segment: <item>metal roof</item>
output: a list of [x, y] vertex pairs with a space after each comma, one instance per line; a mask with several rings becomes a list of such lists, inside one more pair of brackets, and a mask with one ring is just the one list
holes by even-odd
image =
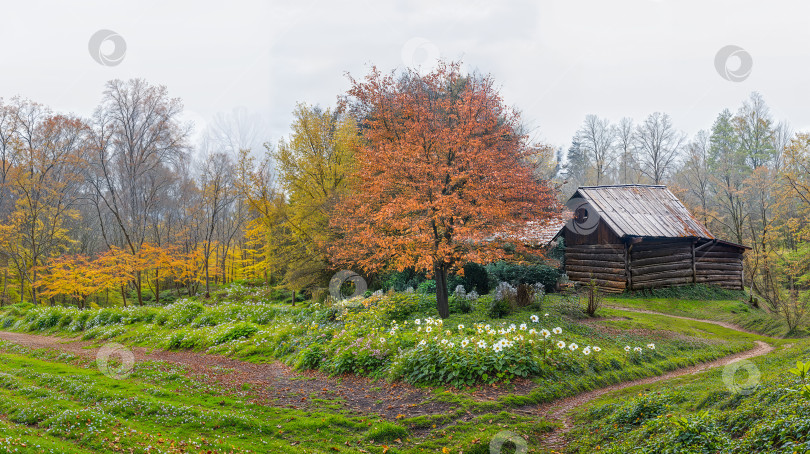
[[579, 187], [571, 198], [581, 197], [591, 205], [610, 228], [620, 237], [630, 236], [651, 237], [686, 237], [715, 239], [714, 235], [694, 217], [666, 186], [658, 185], [612, 185], [603, 186]]

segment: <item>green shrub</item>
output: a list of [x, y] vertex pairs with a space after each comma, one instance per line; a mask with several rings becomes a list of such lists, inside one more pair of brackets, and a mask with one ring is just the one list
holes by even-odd
[[419, 284], [418, 289], [419, 293], [428, 294], [432, 294], [436, 293], [436, 288], [437, 288], [435, 280], [426, 280]]
[[486, 269], [489, 274], [491, 282], [507, 282], [514, 286], [521, 284], [530, 284], [541, 283], [549, 291], [554, 289], [560, 277], [560, 273], [557, 269], [544, 264], [530, 265], [525, 265], [511, 264], [504, 261], [500, 261], [486, 266]]
[[489, 276], [485, 267], [476, 263], [471, 262], [463, 265], [464, 283], [465, 288], [469, 291], [475, 290], [479, 295], [485, 295], [489, 293], [490, 287]]
[[489, 306], [487, 311], [487, 315], [491, 318], [495, 319], [502, 318], [512, 313], [513, 309], [511, 304], [508, 299], [499, 299], [493, 298]]
[[234, 326], [215, 338], [213, 344], [217, 345], [234, 340], [248, 337], [260, 330], [257, 327], [246, 323], [242, 323]]

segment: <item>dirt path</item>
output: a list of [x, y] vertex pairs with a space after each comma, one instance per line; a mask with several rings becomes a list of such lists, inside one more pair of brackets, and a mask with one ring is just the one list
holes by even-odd
[[630, 308], [607, 305], [606, 308], [623, 311], [658, 315], [685, 320], [708, 323], [741, 332], [765, 337], [763, 334], [747, 330], [741, 327], [728, 322], [693, 318], [689, 317], [673, 315], [660, 312], [643, 309]]
[[[724, 357], [713, 361], [675, 370], [659, 376], [651, 377], [620, 383], [540, 405], [536, 412], [550, 420], [560, 422], [562, 427], [544, 438], [543, 445], [547, 450], [562, 451], [567, 445], [566, 435], [573, 427], [572, 420], [570, 414], [572, 410], [604, 395], [611, 392], [639, 385], [646, 385], [681, 376], [695, 374], [717, 367], [722, 367], [735, 362], [767, 354], [774, 350], [773, 346], [761, 341], [755, 341], [755, 347], [749, 350]], [[653, 311], [610, 306], [610, 308], [624, 311], [659, 315], [681, 319], [713, 324], [741, 332], [752, 334], [760, 334], [748, 331], [729, 323], [709, 320], [705, 320], [667, 314]]]

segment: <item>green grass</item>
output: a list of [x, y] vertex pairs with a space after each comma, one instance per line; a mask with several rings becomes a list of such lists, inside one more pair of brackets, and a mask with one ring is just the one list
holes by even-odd
[[[613, 453], [637, 452], [642, 453], [659, 453], [742, 452], [805, 453], [810, 452], [810, 402], [786, 391], [797, 386], [797, 378], [786, 372], [797, 360], [810, 361], [810, 340], [801, 340], [794, 343], [783, 343], [774, 353], [750, 360], [761, 374], [756, 388], [749, 394], [736, 392], [724, 382], [724, 369], [718, 368], [694, 375], [688, 375], [656, 384], [629, 388], [606, 395], [577, 411], [576, 428], [570, 435], [572, 442], [569, 452], [584, 453], [600, 452]], [[744, 369], [732, 375], [738, 383], [747, 383], [748, 376]]]
[[[530, 378], [533, 386], [527, 391], [509, 391], [515, 376], [508, 374], [498, 378], [501, 390], [494, 400], [480, 400], [472, 395], [480, 386], [454, 388], [432, 382], [432, 400], [450, 404], [446, 413], [386, 419], [374, 414], [361, 415], [344, 409], [337, 399], [312, 399], [308, 410], [250, 404], [251, 386], [236, 387], [237, 391], [220, 389], [188, 377], [183, 369], [165, 364], [139, 363], [133, 375], [125, 380], [112, 380], [98, 373], [93, 364], [74, 357], [0, 344], [0, 437], [0, 454], [6, 432], [12, 443], [39, 443], [42, 452], [130, 452], [145, 452], [146, 445], [167, 450], [171, 443], [194, 451], [231, 452], [286, 452], [293, 449], [303, 452], [381, 452], [387, 447], [390, 452], [488, 452], [489, 439], [505, 429], [525, 436], [533, 450], [554, 424], [525, 412], [534, 405], [616, 383], [656, 375], [751, 348], [756, 339], [783, 346], [787, 341], [734, 331], [712, 324], [605, 308], [599, 311], [600, 319], [571, 318], [572, 311], [555, 296], [548, 297], [544, 306], [518, 311], [497, 321], [486, 317], [488, 299], [482, 299], [470, 313], [452, 314], [438, 331], [454, 330], [440, 336], [458, 342], [465, 337], [476, 338], [475, 323], [505, 328], [511, 324], [563, 329], [559, 339], [580, 345], [578, 352], [556, 352], [547, 365]], [[218, 353], [255, 362], [281, 361], [300, 367], [330, 369], [323, 364], [334, 363], [334, 352], [359, 338], [385, 338], [406, 355], [418, 354], [417, 340], [425, 338], [424, 332], [417, 332], [414, 320], [436, 315], [432, 299], [420, 296], [413, 300], [394, 298], [369, 307], [334, 309], [307, 303], [295, 307], [248, 297], [212, 305], [196, 299], [164, 307], [110, 308], [83, 311], [20, 305], [0, 309], [0, 323], [4, 329], [79, 338], [103, 343], [110, 339], [128, 345]], [[715, 313], [696, 301], [672, 301], [680, 315], [721, 320], [724, 310], [734, 308], [731, 300], [711, 301]], [[391, 379], [402, 377], [403, 362], [396, 355], [378, 364], [365, 363], [347, 372]], [[626, 306], [662, 311], [666, 301], [625, 298], [611, 300]], [[609, 443], [593, 434], [584, 434], [581, 453]], [[580, 353], [585, 345], [599, 345], [604, 351], [585, 357]], [[644, 347], [641, 354], [624, 352], [624, 345]], [[638, 408], [624, 410], [628, 415], [644, 413], [645, 403]], [[75, 420], [82, 423], [71, 430], [66, 422]], [[529, 321], [532, 314], [541, 316], [537, 324]], [[581, 421], [585, 426], [597, 424], [595, 419]], [[390, 332], [394, 320], [398, 320], [396, 334]], [[655, 351], [644, 346], [654, 342]]]
[[673, 297], [621, 295], [604, 299], [606, 305], [649, 310], [669, 314], [694, 318], [722, 321], [732, 323], [744, 329], [773, 337], [806, 337], [810, 334], [806, 325], [789, 334], [787, 326], [779, 316], [750, 306], [742, 296], [737, 299], [686, 299]]

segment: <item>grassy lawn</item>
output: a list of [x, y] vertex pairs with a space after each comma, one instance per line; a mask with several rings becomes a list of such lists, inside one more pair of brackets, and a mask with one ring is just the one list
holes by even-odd
[[[280, 361], [300, 370], [316, 370], [334, 377], [335, 383], [351, 377], [368, 377], [370, 388], [389, 381], [410, 383], [427, 392], [429, 401], [442, 404], [445, 410], [428, 414], [387, 416], [373, 411], [358, 412], [341, 406], [339, 397], [310, 399], [310, 405], [300, 408], [262, 403], [252, 388], [221, 388], [200, 381], [180, 366], [167, 363], [137, 362], [134, 374], [125, 380], [113, 380], [99, 373], [92, 360], [46, 350], [31, 350], [5, 343], [0, 346], [0, 423], [8, 427], [0, 438], [0, 453], [36, 443], [40, 452], [285, 452], [292, 448], [304, 452], [489, 452], [488, 443], [496, 433], [507, 430], [526, 438], [533, 453], [554, 425], [530, 413], [534, 405], [628, 380], [649, 377], [751, 348], [758, 339], [780, 346], [787, 341], [746, 334], [712, 324], [604, 308], [595, 319], [581, 317], [561, 298], [551, 294], [542, 306], [526, 308], [495, 320], [487, 315], [488, 296], [440, 322], [435, 317], [435, 299], [419, 294], [394, 294], [329, 308], [307, 302], [293, 307], [250, 294], [239, 299], [230, 291], [227, 298], [208, 304], [190, 298], [165, 307], [103, 308], [80, 311], [70, 308], [17, 305], [0, 309], [0, 325], [4, 330], [77, 338], [100, 345], [108, 341], [157, 349], [215, 353], [255, 363]], [[541, 330], [560, 330], [545, 337]]]
[[[760, 375], [757, 380], [749, 382], [747, 366], [728, 373], [724, 382], [724, 368], [719, 368], [655, 384], [630, 388], [606, 395], [577, 411], [576, 428], [571, 434], [570, 452], [585, 453], [601, 452], [612, 453], [636, 452], [641, 453], [777, 452], [782, 453], [810, 453], [810, 402], [785, 390], [798, 387], [798, 378], [786, 372], [798, 361], [810, 361], [810, 340], [802, 340], [783, 344], [771, 354], [751, 360]], [[732, 375], [745, 392], [736, 392], [726, 384]]]
[[806, 324], [789, 334], [784, 321], [777, 315], [762, 309], [755, 308], [746, 303], [746, 297], [740, 293], [736, 298], [722, 298], [728, 295], [707, 295], [702, 298], [700, 294], [690, 295], [688, 291], [681, 297], [656, 295], [622, 295], [605, 298], [605, 304], [613, 306], [647, 310], [686, 317], [721, 321], [734, 324], [744, 329], [773, 337], [807, 337], [810, 333]]

